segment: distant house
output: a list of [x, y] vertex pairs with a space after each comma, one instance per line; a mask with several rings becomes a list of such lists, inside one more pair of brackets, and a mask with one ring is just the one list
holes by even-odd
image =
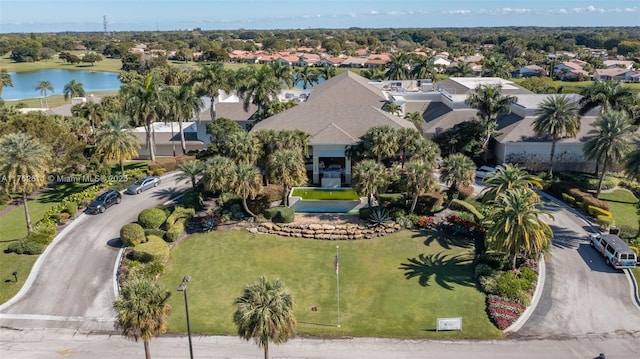
[[570, 61], [564, 62], [557, 64], [554, 68], [554, 76], [559, 79], [564, 80], [573, 80], [581, 78], [589, 78], [590, 74], [583, 69], [584, 64], [580, 64], [584, 61], [576, 60], [575, 59]]
[[366, 58], [358, 57], [347, 57], [340, 65], [341, 67], [358, 68], [362, 68], [366, 62], [367, 60]]
[[634, 62], [629, 60], [604, 60], [603, 62], [606, 67], [606, 68], [610, 69], [615, 68], [621, 68], [630, 70], [633, 68]]
[[368, 57], [366, 62], [364, 63], [364, 67], [367, 68], [375, 68], [386, 67], [391, 61], [390, 55], [386, 53], [381, 53], [383, 54], [372, 54]]
[[525, 78], [537, 76], [545, 76], [547, 73], [545, 69], [537, 65], [528, 65], [523, 67], [522, 67], [511, 72], [511, 76], [515, 78]]
[[441, 66], [446, 68], [447, 67], [451, 66], [452, 63], [453, 62], [444, 57], [436, 55], [433, 59], [432, 58], [431, 64], [435, 66]]
[[317, 64], [317, 66], [332, 66], [337, 67], [341, 65], [345, 60], [345, 58], [341, 57], [329, 57], [325, 58], [322, 58]]
[[303, 67], [306, 66], [316, 66], [317, 64], [320, 60], [321, 59], [319, 55], [311, 53], [304, 53], [299, 56], [297, 66]]
[[632, 82], [638, 82], [638, 76], [640, 73], [640, 71], [636, 71], [624, 68], [618, 67], [619, 68], [613, 67], [615, 68], [600, 69], [596, 69], [593, 76], [594, 80], [601, 81], [606, 81], [611, 80], [615, 81]]

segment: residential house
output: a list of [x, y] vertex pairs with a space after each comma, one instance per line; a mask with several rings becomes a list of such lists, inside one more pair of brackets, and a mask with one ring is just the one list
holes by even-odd
[[511, 72], [511, 76], [515, 78], [525, 78], [537, 76], [546, 76], [547, 72], [545, 69], [537, 65], [528, 65], [523, 67], [522, 67]]
[[298, 62], [296, 66], [304, 67], [307, 66], [316, 66], [321, 59], [320, 55], [315, 54], [311, 53], [304, 53], [299, 56]]
[[582, 68], [586, 63], [579, 60], [573, 59], [573, 60], [560, 63], [554, 66], [554, 76], [562, 80], [573, 80], [583, 78], [589, 78], [590, 74]]
[[317, 66], [332, 66], [337, 67], [341, 65], [345, 60], [347, 58], [339, 57], [325, 57], [320, 60], [317, 64]]
[[621, 68], [630, 70], [633, 69], [634, 62], [629, 60], [604, 60], [603, 62], [607, 69], [617, 68]]
[[636, 71], [620, 67], [614, 68], [599, 69], [595, 69], [593, 78], [597, 81], [606, 81], [611, 80], [615, 81], [632, 82], [638, 82], [638, 75], [640, 75], [640, 71]]

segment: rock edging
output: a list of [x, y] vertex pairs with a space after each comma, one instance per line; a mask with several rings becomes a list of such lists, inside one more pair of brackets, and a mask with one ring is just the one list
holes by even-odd
[[369, 239], [384, 236], [400, 230], [401, 226], [397, 223], [381, 226], [368, 226], [357, 224], [316, 224], [312, 223], [308, 224], [279, 224], [268, 222], [260, 223], [257, 227], [249, 229], [253, 233], [273, 234], [288, 237], [295, 237], [325, 240], [350, 240]]

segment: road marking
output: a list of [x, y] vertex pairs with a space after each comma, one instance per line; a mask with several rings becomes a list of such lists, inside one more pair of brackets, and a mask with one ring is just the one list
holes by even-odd
[[111, 318], [105, 317], [84, 317], [74, 316], [70, 317], [60, 316], [45, 315], [31, 314], [0, 314], [0, 319], [9, 319], [32, 320], [54, 321], [73, 322], [86, 322], [90, 321], [97, 322], [105, 322], [114, 321], [117, 319], [115, 317]]

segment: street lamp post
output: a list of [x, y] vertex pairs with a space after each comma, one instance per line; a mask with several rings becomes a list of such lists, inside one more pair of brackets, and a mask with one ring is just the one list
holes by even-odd
[[185, 308], [186, 312], [186, 316], [188, 335], [190, 358], [193, 359], [193, 353], [191, 336], [190, 325], [188, 305], [187, 294], [187, 282], [189, 282], [191, 277], [189, 276], [185, 276], [182, 281], [177, 290], [183, 292], [184, 294]]

